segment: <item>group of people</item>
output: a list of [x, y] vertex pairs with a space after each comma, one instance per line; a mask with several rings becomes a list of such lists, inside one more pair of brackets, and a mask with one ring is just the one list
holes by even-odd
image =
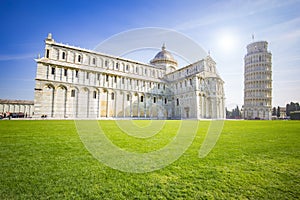
[[0, 119], [9, 118], [7, 119], [16, 118], [26, 118], [28, 117], [26, 112], [25, 114], [21, 112], [17, 113], [3, 112], [1, 113], [0, 114]]

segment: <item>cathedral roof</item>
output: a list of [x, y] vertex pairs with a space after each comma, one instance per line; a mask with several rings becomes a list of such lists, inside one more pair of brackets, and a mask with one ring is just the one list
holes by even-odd
[[167, 52], [165, 44], [163, 44], [162, 49], [161, 51], [157, 53], [155, 57], [151, 60], [151, 63], [155, 63], [161, 61], [169, 61], [177, 63], [177, 62], [174, 58], [172, 54], [168, 51]]

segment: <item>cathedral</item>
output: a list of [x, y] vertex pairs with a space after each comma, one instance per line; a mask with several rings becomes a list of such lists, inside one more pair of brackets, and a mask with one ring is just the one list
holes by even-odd
[[34, 105], [34, 116], [61, 119], [73, 118], [84, 119], [117, 119], [121, 118], [130, 119], [215, 119], [225, 118], [225, 98], [223, 86], [224, 82], [218, 74], [216, 68], [216, 64], [210, 55], [196, 62], [180, 68], [173, 56], [163, 44], [161, 49], [148, 64], [132, 60], [55, 42], [50, 33], [45, 41], [45, 52], [44, 57], [35, 59], [37, 63]]

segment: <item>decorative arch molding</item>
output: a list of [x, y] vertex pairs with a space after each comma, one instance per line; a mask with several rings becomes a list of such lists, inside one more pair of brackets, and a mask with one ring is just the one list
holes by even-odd
[[51, 88], [55, 89], [56, 88], [54, 84], [50, 83], [47, 83], [43, 86], [50, 89]]
[[56, 86], [56, 90], [59, 89], [61, 89], [68, 90], [67, 86], [66, 86], [62, 84], [58, 84], [60, 85]]
[[87, 87], [83, 87], [82, 86], [81, 91], [87, 92], [90, 92], [90, 89]]

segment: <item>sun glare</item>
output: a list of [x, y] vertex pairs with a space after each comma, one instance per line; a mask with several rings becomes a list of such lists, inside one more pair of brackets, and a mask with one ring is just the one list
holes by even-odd
[[236, 34], [232, 32], [223, 32], [219, 35], [218, 44], [219, 48], [222, 49], [223, 52], [227, 52], [228, 53], [232, 52], [236, 49], [237, 45], [237, 42], [238, 38]]

